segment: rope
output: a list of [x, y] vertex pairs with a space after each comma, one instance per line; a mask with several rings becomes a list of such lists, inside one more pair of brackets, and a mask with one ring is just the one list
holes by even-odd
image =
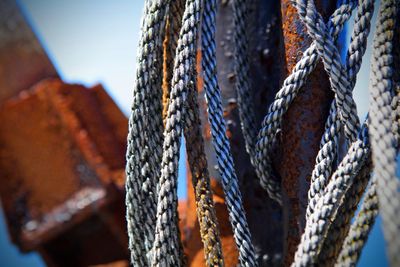
[[380, 211], [382, 216], [384, 228], [384, 233], [387, 244], [388, 257], [392, 266], [400, 266], [400, 239], [397, 237], [400, 230], [400, 184], [396, 174], [396, 138], [392, 130], [392, 110], [391, 106], [394, 93], [393, 83], [392, 81], [393, 71], [391, 66], [393, 62], [392, 52], [393, 46], [392, 40], [394, 32], [396, 13], [398, 2], [394, 1], [381, 1], [374, 40], [371, 66], [370, 85], [370, 120], [371, 128], [370, 133], [372, 150], [373, 152], [372, 157], [374, 165], [374, 172], [377, 182], [377, 191]]
[[[184, 133], [187, 144], [188, 142], [187, 151], [189, 164], [192, 175], [192, 182], [195, 194], [195, 199], [201, 237], [204, 244], [204, 252], [206, 259], [207, 266], [223, 266], [223, 260], [216, 215], [211, 191], [209, 174], [207, 167], [207, 162], [204, 150], [204, 144], [200, 128], [200, 121], [197, 102], [195, 98], [197, 89], [193, 88], [190, 93], [188, 109], [188, 113], [185, 117], [186, 123]], [[176, 41], [181, 23], [184, 7], [184, 2], [180, 0], [171, 2], [171, 13], [169, 16], [170, 37], [171, 41], [165, 44], [168, 54], [167, 55], [166, 66], [173, 65], [174, 53], [177, 45]], [[167, 115], [170, 92], [168, 83], [172, 77], [172, 72], [168, 70], [167, 75], [168, 75], [164, 82], [165, 89], [163, 114]], [[196, 88], [197, 82], [194, 83]]]
[[225, 195], [230, 221], [232, 225], [235, 240], [239, 253], [239, 258], [241, 266], [257, 266], [254, 249], [251, 240], [251, 236], [243, 207], [241, 193], [239, 189], [237, 176], [236, 175], [229, 141], [226, 135], [226, 125], [224, 120], [221, 99], [221, 95], [217, 79], [215, 41], [215, 22], [216, 0], [206, 1], [202, 30], [202, 66], [204, 74], [204, 86], [208, 108], [208, 118], [211, 126], [214, 148], [216, 153], [219, 170], [222, 180], [222, 184]]
[[170, 84], [173, 74], [173, 67], [177, 43], [179, 36], [179, 32], [182, 25], [182, 18], [185, 6], [185, 0], [175, 0], [171, 1], [169, 14], [168, 12], [167, 17], [166, 32], [166, 37], [163, 44], [164, 54], [164, 60], [163, 83], [163, 120], [165, 125], [166, 116], [167, 116], [171, 85]]
[[366, 194], [364, 201], [356, 218], [352, 225], [346, 238], [344, 242], [343, 247], [339, 255], [335, 266], [339, 267], [342, 266], [344, 267], [349, 266], [356, 266], [362, 250], [368, 238], [368, 236], [374, 224], [376, 217], [378, 213], [378, 201], [376, 193], [376, 184], [374, 180], [371, 185]]
[[195, 193], [195, 197], [197, 212], [197, 216], [199, 221], [200, 233], [204, 246], [204, 252], [206, 259], [207, 266], [224, 266], [221, 245], [219, 235], [219, 231], [217, 227], [217, 220], [211, 190], [209, 173], [207, 167], [207, 161], [204, 149], [204, 145], [200, 125], [200, 120], [197, 101], [197, 91], [195, 88], [191, 88], [188, 101], [188, 112], [185, 116], [186, 120], [186, 124], [184, 134], [185, 136], [188, 159], [192, 176], [192, 181]]
[[354, 183], [350, 185], [350, 187], [345, 194], [342, 201], [339, 206], [336, 215], [334, 215], [331, 225], [330, 225], [326, 235], [326, 239], [323, 244], [321, 251], [318, 257], [318, 263], [327, 266], [332, 266], [334, 265], [343, 245], [345, 239], [349, 232], [351, 219], [352, 219], [357, 209], [357, 207], [365, 191], [371, 176], [371, 168], [372, 166], [369, 154], [366, 162], [354, 180]]
[[367, 126], [364, 125], [359, 137], [350, 147], [346, 155], [331, 178], [328, 184], [324, 190], [323, 196], [318, 200], [315, 211], [311, 214], [306, 223], [306, 226], [299, 245], [295, 255], [293, 266], [310, 266], [316, 264], [319, 253], [332, 220], [338, 210], [346, 192], [348, 191], [355, 178], [366, 162], [370, 152], [368, 138]]
[[[131, 261], [138, 266], [148, 266], [148, 261], [146, 255], [149, 251], [154, 238], [155, 206], [155, 183], [159, 168], [156, 163], [159, 159], [158, 153], [151, 153], [150, 148], [160, 151], [157, 146], [160, 141], [159, 128], [154, 124], [149, 124], [146, 118], [157, 110], [158, 106], [156, 102], [159, 100], [159, 95], [148, 93], [153, 91], [160, 92], [161, 84], [160, 76], [155, 74], [162, 69], [158, 60], [153, 60], [161, 57], [163, 32], [165, 23], [164, 15], [166, 11], [166, 2], [162, 3], [156, 1], [145, 3], [145, 14], [142, 24], [142, 32], [139, 44], [138, 66], [133, 96], [132, 112], [129, 121], [129, 125], [126, 175], [127, 173], [126, 191], [127, 219], [128, 225], [129, 245], [131, 252]], [[149, 132], [152, 132], [155, 140], [148, 146], [146, 140]]]
[[[267, 170], [262, 172], [266, 176], [262, 176], [263, 183], [267, 184], [269, 179], [269, 175], [272, 169], [271, 158], [270, 158], [274, 143], [276, 142], [276, 134], [281, 125], [281, 122], [284, 115], [297, 95], [300, 89], [304, 84], [308, 76], [310, 75], [317, 65], [319, 57], [316, 45], [316, 41], [313, 41], [309, 48], [304, 53], [302, 57], [293, 69], [291, 74], [286, 78], [281, 89], [276, 93], [275, 99], [269, 107], [268, 112], [263, 121], [262, 126], [258, 134], [256, 148], [256, 162], [261, 163], [255, 167], [261, 170]], [[330, 18], [328, 23], [330, 31], [335, 39], [337, 38], [344, 24], [351, 15], [351, 12], [355, 5], [353, 1], [349, 1], [349, 3], [345, 3], [340, 6]]]
[[[256, 124], [249, 74], [247, 26], [248, 28], [249, 3], [245, 1], [233, 1], [236, 89], [242, 131], [247, 151], [260, 182], [270, 198], [282, 204], [282, 190], [279, 179], [274, 172], [271, 158], [284, 115], [321, 58], [329, 79], [334, 96], [311, 178], [305, 228], [292, 266], [352, 266], [356, 264], [378, 211], [378, 201], [383, 220], [390, 261], [393, 266], [400, 265], [400, 240], [396, 238], [400, 230], [400, 183], [396, 176], [396, 158], [399, 139], [399, 90], [393, 80], [393, 36], [399, 4], [394, 0], [382, 1], [375, 34], [371, 67], [369, 126], [365, 123], [361, 129], [352, 93], [366, 48], [374, 6], [373, 0], [344, 0], [325, 23], [312, 0], [295, 0], [294, 6], [313, 41], [287, 78], [270, 106], [259, 131]], [[129, 124], [126, 175], [126, 214], [132, 265], [137, 266], [182, 266], [186, 265], [178, 224], [177, 200], [177, 182], [179, 155], [182, 133], [185, 138], [195, 197], [197, 213], [207, 266], [223, 266], [224, 262], [209, 177], [199, 114], [196, 65], [197, 45], [201, 30], [202, 67], [209, 122], [227, 207], [241, 266], [258, 266], [245, 213], [223, 114], [221, 93], [217, 79], [215, 32], [216, 22], [216, 1], [186, 0], [149, 0], [145, 3], [132, 108]], [[358, 6], [353, 30], [345, 62], [342, 62], [335, 41], [356, 6]], [[349, 148], [342, 160], [339, 154], [339, 144], [343, 134]], [[365, 199], [354, 222], [350, 222], [365, 191]], [[374, 176], [371, 185], [367, 190], [372, 168]]]
[[177, 234], [177, 219], [176, 215], [177, 205], [177, 181], [179, 154], [183, 124], [183, 116], [185, 116], [185, 104], [189, 91], [196, 79], [194, 69], [196, 58], [196, 45], [198, 29], [200, 22], [200, 12], [201, 6], [199, 0], [187, 0], [182, 21], [182, 27], [180, 32], [174, 66], [174, 70], [171, 87], [170, 99], [164, 133], [164, 138], [161, 175], [159, 183], [159, 191], [157, 205], [157, 220], [155, 232], [155, 239], [152, 250], [154, 254], [152, 260], [152, 266], [182, 266], [179, 255], [180, 240]]
[[[331, 105], [331, 109], [326, 123], [325, 132], [321, 141], [320, 150], [317, 155], [316, 164], [312, 173], [310, 189], [308, 193], [309, 203], [307, 210], [307, 219], [312, 212], [314, 211], [315, 205], [332, 173], [332, 169], [337, 156], [337, 149], [339, 145], [339, 138], [341, 127], [341, 122], [338, 117], [336, 100], [335, 99]], [[374, 8], [374, 2], [371, 0], [362, 0], [358, 2], [358, 7], [355, 19], [355, 22], [346, 59], [346, 69], [349, 77], [351, 92], [354, 88], [357, 74], [361, 66], [362, 58], [366, 49], [367, 38], [370, 30], [370, 24]]]
[[352, 88], [350, 87], [348, 74], [345, 68], [341, 63], [340, 54], [334, 43], [334, 41], [328, 30], [327, 26], [324, 22], [321, 16], [317, 11], [315, 6], [314, 1], [300, 0], [296, 0], [296, 6], [300, 19], [303, 21], [311, 38], [315, 40], [318, 53], [321, 56], [324, 67], [329, 76], [332, 89], [335, 93], [335, 98], [340, 116], [340, 118], [344, 125], [344, 131], [347, 138], [350, 142], [356, 139], [359, 128], [359, 121], [356, 108], [352, 95]]

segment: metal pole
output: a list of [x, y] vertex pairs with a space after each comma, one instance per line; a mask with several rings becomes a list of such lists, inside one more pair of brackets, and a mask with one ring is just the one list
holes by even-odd
[[[319, 144], [324, 130], [324, 125], [329, 112], [329, 107], [333, 97], [327, 75], [320, 62], [317, 67], [311, 75], [292, 104], [283, 121], [281, 137], [281, 142], [279, 146], [279, 160], [275, 163], [282, 180], [283, 187], [288, 197], [288, 216], [285, 227], [286, 241], [285, 265], [289, 267], [291, 263], [305, 225], [305, 212], [307, 205], [307, 194], [312, 171], [319, 148]], [[295, 65], [301, 57], [303, 52], [310, 46], [311, 40], [308, 36], [306, 30], [290, 0], [282, 0], [281, 5], [286, 72], [290, 73]], [[318, 9], [326, 19], [334, 10], [337, 1], [325, 1], [321, 0], [316, 2]]]

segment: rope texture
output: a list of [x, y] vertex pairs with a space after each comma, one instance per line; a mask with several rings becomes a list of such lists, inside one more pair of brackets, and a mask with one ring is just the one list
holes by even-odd
[[296, 252], [294, 261], [292, 266], [311, 266], [317, 264], [317, 258], [320, 252], [322, 245], [326, 238], [326, 234], [329, 228], [330, 224], [338, 210], [346, 192], [348, 191], [355, 178], [366, 162], [370, 153], [368, 137], [367, 127], [365, 124], [359, 137], [352, 145], [344, 158], [332, 176], [324, 191], [322, 197], [318, 200], [315, 211], [311, 214], [307, 220], [305, 229], [298, 248]]
[[202, 67], [204, 74], [204, 86], [206, 94], [208, 117], [211, 127], [211, 131], [218, 164], [218, 169], [220, 173], [227, 206], [236, 244], [239, 252], [239, 258], [241, 266], [257, 266], [254, 249], [251, 240], [251, 236], [243, 207], [241, 193], [239, 189], [238, 180], [236, 175], [229, 141], [226, 135], [226, 126], [223, 114], [221, 95], [217, 80], [216, 57], [215, 30], [215, 24], [216, 0], [206, 1], [202, 29]]
[[389, 1], [381, 1], [373, 45], [370, 80], [370, 122], [371, 128], [370, 132], [372, 151], [373, 151], [372, 158], [374, 166], [374, 172], [377, 182], [377, 190], [379, 205], [384, 227], [384, 233], [387, 244], [387, 250], [390, 263], [393, 266], [400, 266], [400, 240], [397, 236], [400, 230], [400, 183], [396, 175], [396, 137], [393, 133], [392, 124], [392, 109], [391, 105], [393, 101], [394, 92], [392, 63], [393, 65], [393, 57], [392, 53], [393, 47], [392, 38], [393, 40], [395, 22], [397, 11], [398, 1]]
[[344, 242], [343, 247], [339, 255], [335, 266], [339, 267], [342, 266], [344, 267], [349, 266], [356, 266], [362, 250], [368, 238], [368, 236], [374, 224], [376, 217], [378, 213], [378, 200], [376, 192], [376, 184], [374, 180], [371, 185], [366, 194], [364, 201], [356, 218], [352, 225], [346, 238]]
[[[370, 80], [370, 108], [368, 120], [361, 128], [352, 94], [367, 45], [374, 5], [374, 0], [343, 0], [326, 23], [317, 11], [313, 0], [295, 0], [293, 4], [313, 41], [282, 85], [262, 122], [260, 130], [256, 124], [249, 74], [247, 25], [249, 13], [249, 1], [233, 1], [236, 89], [242, 130], [247, 151], [260, 182], [270, 198], [282, 204], [282, 191], [279, 179], [274, 173], [271, 158], [284, 115], [321, 58], [329, 79], [334, 96], [311, 178], [305, 228], [292, 266], [352, 266], [356, 264], [379, 209], [382, 215], [390, 262], [394, 266], [400, 265], [400, 239], [396, 238], [400, 230], [400, 183], [396, 175], [396, 158], [399, 141], [399, 90], [393, 80], [393, 38], [399, 5], [395, 0], [381, 1], [374, 40]], [[179, 218], [177, 210], [177, 183], [179, 152], [182, 134], [185, 138], [195, 194], [196, 206], [207, 266], [224, 266], [219, 235], [201, 129], [198, 104], [196, 63], [197, 45], [201, 29], [202, 68], [209, 121], [227, 206], [241, 266], [258, 266], [243, 205], [223, 115], [221, 92], [217, 80], [215, 32], [216, 22], [216, 0], [205, 1], [199, 0], [147, 0], [145, 4], [132, 109], [129, 125], [126, 172], [127, 176], [126, 187], [127, 223], [132, 265], [137, 266], [182, 266], [186, 264], [178, 226]], [[343, 64], [335, 41], [356, 6], [358, 6], [353, 30], [345, 61]], [[348, 150], [343, 159], [338, 152], [343, 136]], [[360, 211], [351, 225], [350, 222], [365, 191], [365, 197]], [[371, 171], [374, 175], [371, 182]]]
[[[161, 70], [160, 62], [162, 50], [162, 41], [165, 25], [164, 15], [166, 11], [166, 1], [154, 1], [145, 3], [145, 14], [142, 24], [142, 31], [139, 45], [138, 66], [133, 96], [132, 112], [129, 121], [126, 175], [127, 173], [126, 191], [127, 219], [128, 225], [129, 245], [131, 252], [131, 261], [138, 266], [148, 266], [147, 254], [149, 253], [154, 237], [156, 194], [155, 186], [159, 171], [159, 159], [161, 152], [160, 146], [161, 138], [159, 121], [153, 119], [151, 125], [147, 118], [155, 113], [159, 108], [161, 81], [159, 74]], [[147, 142], [150, 133], [153, 137], [151, 142]]]
[[[258, 134], [256, 148], [256, 162], [260, 162], [260, 169], [264, 169], [266, 174], [263, 179], [269, 180], [269, 178], [272, 168], [270, 155], [276, 142], [276, 134], [280, 128], [282, 119], [284, 115], [297, 95], [299, 91], [306, 81], [308, 76], [310, 75], [317, 65], [319, 58], [315, 41], [313, 41], [309, 48], [304, 53], [302, 57], [293, 69], [291, 74], [286, 78], [281, 89], [277, 93], [273, 102], [269, 107], [268, 112], [263, 121], [262, 126]], [[329, 19], [329, 29], [335, 39], [337, 38], [344, 24], [351, 15], [351, 12], [354, 7], [354, 2], [350, 1], [349, 3], [345, 3], [339, 7]], [[337, 126], [334, 130], [339, 129]]]

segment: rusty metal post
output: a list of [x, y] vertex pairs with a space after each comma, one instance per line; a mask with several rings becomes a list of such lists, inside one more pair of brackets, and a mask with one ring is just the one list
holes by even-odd
[[[292, 261], [304, 224], [309, 181], [330, 105], [333, 95], [330, 91], [328, 78], [320, 63], [304, 87], [284, 118], [279, 148], [276, 152], [274, 166], [282, 180], [283, 186], [289, 198], [289, 218], [285, 219], [279, 207], [269, 199], [260, 186], [245, 150], [236, 103], [236, 93], [234, 89], [233, 56], [233, 44], [232, 39], [233, 25], [231, 1], [220, 1], [217, 17], [217, 58], [219, 81], [224, 101], [225, 115], [236, 168], [244, 200], [247, 215], [257, 253], [257, 259], [261, 266], [280, 265], [283, 259], [288, 266]], [[253, 88], [254, 104], [259, 125], [269, 105], [273, 100], [284, 79], [294, 66], [311, 42], [290, 1], [274, 1], [256, 0], [253, 5], [249, 27], [251, 39], [249, 43], [251, 53], [250, 58], [251, 77]], [[218, 173], [215, 169], [215, 156], [212, 149], [205, 105], [201, 91], [199, 100], [203, 115], [203, 126], [210, 172], [215, 179], [214, 190], [221, 193]], [[325, 18], [333, 11], [336, 1], [317, 1], [318, 8]], [[194, 256], [189, 253], [189, 266], [201, 266], [203, 257], [197, 256], [198, 261], [193, 260]], [[221, 228], [230, 229], [227, 215], [218, 217]], [[235, 251], [233, 239], [230, 239], [231, 245], [227, 241], [223, 246], [225, 259], [227, 247]], [[194, 209], [193, 197], [189, 194], [188, 209]], [[198, 234], [191, 231], [185, 231], [192, 237], [188, 239], [193, 241]], [[186, 220], [191, 216], [192, 225], [196, 224], [195, 214], [187, 215]], [[197, 242], [197, 250], [201, 252], [201, 242]], [[227, 231], [221, 236], [232, 235], [231, 231]], [[193, 251], [193, 243], [187, 242]]]
[[[283, 187], [287, 194], [289, 203], [288, 212], [289, 217], [285, 226], [286, 242], [285, 265], [290, 266], [305, 225], [305, 212], [307, 204], [307, 195], [310, 179], [316, 156], [318, 152], [320, 140], [324, 130], [324, 125], [329, 112], [329, 107], [333, 97], [327, 75], [320, 62], [309, 78], [307, 82], [293, 102], [283, 120], [281, 139], [278, 153], [280, 160], [276, 162], [277, 169], [282, 179]], [[286, 73], [290, 73], [295, 65], [301, 57], [303, 52], [310, 46], [311, 40], [308, 36], [306, 30], [290, 0], [282, 0], [281, 5], [284, 44]], [[336, 7], [336, 1], [321, 1], [316, 1], [317, 7], [326, 20]]]

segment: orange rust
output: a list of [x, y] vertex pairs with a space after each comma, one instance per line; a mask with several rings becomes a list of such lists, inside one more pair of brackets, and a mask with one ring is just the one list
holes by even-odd
[[[282, 179], [282, 183], [288, 198], [288, 206], [289, 218], [287, 228], [285, 266], [289, 266], [292, 261], [304, 227], [305, 219], [305, 211], [307, 203], [307, 194], [312, 170], [319, 147], [319, 143], [323, 133], [325, 121], [328, 115], [329, 108], [333, 95], [329, 89], [330, 87], [328, 77], [325, 72], [321, 62], [308, 79], [284, 117], [281, 136], [280, 155], [279, 159], [276, 163], [278, 171]], [[295, 65], [301, 57], [304, 51], [309, 47], [311, 40], [308, 36], [306, 30], [290, 0], [283, 0], [281, 4], [286, 65], [287, 69], [287, 73], [290, 73]], [[328, 14], [330, 10], [325, 10], [323, 14]], [[332, 10], [332, 4], [330, 4], [328, 9]], [[318, 7], [323, 5], [318, 1]]]
[[196, 67], [197, 73], [200, 75], [197, 75], [197, 85], [198, 93], [200, 94], [203, 92], [204, 88], [204, 78], [202, 74], [202, 69], [201, 62], [202, 54], [201, 49], [199, 49], [197, 50], [196, 59]]
[[[0, 118], [2, 122], [0, 126], [0, 194], [8, 225], [13, 240], [24, 250], [39, 249], [42, 254], [52, 255], [44, 257], [50, 262], [56, 260], [46, 247], [50, 242], [54, 252], [57, 248], [74, 253], [73, 247], [64, 246], [56, 240], [74, 236], [76, 229], [86, 228], [88, 221], [98, 225], [98, 229], [111, 239], [110, 243], [122, 249], [116, 254], [101, 255], [103, 261], [108, 257], [125, 257], [127, 240], [125, 226], [123, 192], [125, 177], [124, 173], [127, 126], [127, 120], [101, 86], [88, 89], [78, 85], [68, 85], [57, 79], [42, 81], [30, 90], [23, 91], [16, 97], [9, 100], [0, 105]], [[82, 259], [96, 258], [96, 255], [87, 254]]]
[[169, 33], [171, 28], [169, 20], [167, 20], [166, 24], [166, 28], [165, 30], [167, 34], [165, 36], [163, 43], [163, 71], [162, 92], [163, 92], [162, 99], [162, 104], [163, 106], [162, 115], [164, 123], [165, 125], [165, 122], [168, 110], [168, 105], [170, 92], [169, 75], [168, 70], [169, 66], [168, 65], [171, 61], [170, 57], [172, 56], [167, 52], [169, 51], [168, 44], [169, 46], [170, 37]]

